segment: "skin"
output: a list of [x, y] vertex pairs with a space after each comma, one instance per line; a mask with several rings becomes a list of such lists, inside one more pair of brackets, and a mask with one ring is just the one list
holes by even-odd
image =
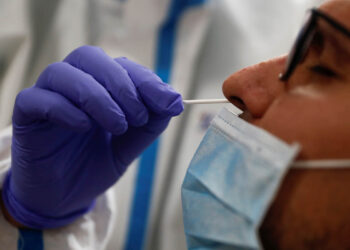
[[[313, 43], [304, 61], [300, 64], [287, 82], [281, 82], [278, 78], [278, 74], [283, 71], [286, 60], [285, 56], [273, 59], [244, 69], [230, 76], [223, 84], [224, 95], [235, 105], [245, 111], [242, 117], [251, 123], [268, 131], [289, 143], [297, 142], [303, 147], [298, 159], [306, 160], [311, 159], [350, 158], [350, 40], [341, 35], [321, 20], [319, 26], [320, 35]], [[265, 249], [350, 249], [350, 201], [349, 197], [350, 183], [350, 170], [346, 169], [310, 170], [296, 170], [291, 169], [285, 178], [279, 191], [264, 220], [260, 229], [260, 236]], [[321, 9], [350, 29], [350, 0], [338, 0], [325, 3]], [[324, 65], [336, 73], [331, 77], [311, 69], [316, 65]], [[11, 218], [5, 211], [5, 216], [16, 226], [21, 226]]]
[[[0, 193], [0, 205], [1, 211], [2, 211], [5, 218], [9, 223], [16, 227], [21, 228], [26, 228], [26, 227], [22, 225], [11, 217], [11, 215], [10, 215], [5, 207], [4, 203], [3, 202], [2, 196]], [[1, 193], [1, 189], [0, 191]]]
[[[318, 31], [305, 58], [297, 67], [286, 83], [279, 80], [278, 75], [285, 70], [286, 56], [279, 57], [256, 65], [245, 68], [229, 76], [223, 85], [223, 92], [226, 98], [244, 111], [242, 118], [255, 125], [264, 129], [280, 138], [288, 143], [297, 142], [303, 147], [297, 159], [307, 160], [316, 159], [350, 159], [350, 39], [343, 35], [323, 21], [318, 20]], [[338, 169], [291, 169], [286, 176], [279, 191], [260, 228], [260, 237], [265, 249], [350, 249], [350, 168]], [[342, 24], [350, 30], [350, 0], [335, 0], [326, 3], [319, 8]], [[315, 70], [314, 66], [322, 66], [331, 70], [335, 74], [329, 75], [322, 71]]]

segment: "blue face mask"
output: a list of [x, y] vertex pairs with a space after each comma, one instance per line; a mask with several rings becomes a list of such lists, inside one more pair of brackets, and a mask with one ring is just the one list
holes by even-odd
[[189, 249], [262, 249], [257, 235], [257, 231], [263, 218], [279, 187], [289, 167], [298, 168], [348, 168], [350, 164], [350, 159], [342, 159], [303, 161], [292, 162], [300, 148], [296, 145], [290, 146], [267, 132], [244, 121], [224, 108], [212, 122], [189, 167], [182, 188], [182, 200], [185, 231]]
[[296, 145], [289, 145], [265, 131], [246, 122], [224, 108], [212, 122], [189, 167], [182, 188], [182, 200], [185, 231], [189, 249], [218, 249], [222, 250], [229, 249], [262, 249], [257, 235], [257, 231], [263, 218], [279, 187], [289, 167], [298, 168], [348, 168], [350, 164], [350, 159], [300, 161], [292, 162], [300, 148]]
[[289, 145], [265, 131], [244, 121], [226, 109], [223, 109], [218, 116], [214, 119], [190, 164], [182, 186], [182, 202], [185, 232], [189, 249], [261, 249], [257, 235], [257, 231], [264, 215], [292, 161], [298, 153], [298, 145]]

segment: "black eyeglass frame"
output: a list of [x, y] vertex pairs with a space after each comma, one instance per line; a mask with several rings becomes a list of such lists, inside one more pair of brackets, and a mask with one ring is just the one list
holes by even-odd
[[316, 30], [317, 26], [317, 20], [320, 18], [324, 19], [330, 25], [341, 32], [345, 35], [350, 38], [350, 31], [341, 24], [326, 14], [315, 8], [313, 8], [308, 11], [310, 16], [307, 18], [305, 23], [301, 29], [293, 45], [288, 57], [284, 72], [279, 74], [279, 79], [282, 81], [287, 81], [291, 75], [294, 71], [296, 67], [303, 58], [308, 50]]

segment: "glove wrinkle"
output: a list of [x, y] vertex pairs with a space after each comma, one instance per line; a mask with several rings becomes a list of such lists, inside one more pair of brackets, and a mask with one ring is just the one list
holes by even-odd
[[183, 109], [180, 95], [166, 85], [152, 72], [137, 64], [126, 59], [119, 63], [108, 56], [101, 49], [90, 46], [84, 46], [75, 50], [61, 62], [50, 64], [39, 77], [34, 87], [22, 91], [18, 94], [14, 109], [13, 124], [12, 166], [3, 188], [4, 205], [17, 222], [30, 228], [39, 229], [53, 228], [66, 225], [91, 210], [96, 198], [119, 180], [131, 162], [137, 158], [166, 128], [172, 116], [180, 113]]

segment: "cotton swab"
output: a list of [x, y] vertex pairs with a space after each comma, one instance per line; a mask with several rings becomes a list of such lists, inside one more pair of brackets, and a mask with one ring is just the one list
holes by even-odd
[[209, 104], [224, 103], [228, 103], [230, 102], [226, 99], [198, 99], [196, 100], [183, 100], [183, 103], [186, 104]]

